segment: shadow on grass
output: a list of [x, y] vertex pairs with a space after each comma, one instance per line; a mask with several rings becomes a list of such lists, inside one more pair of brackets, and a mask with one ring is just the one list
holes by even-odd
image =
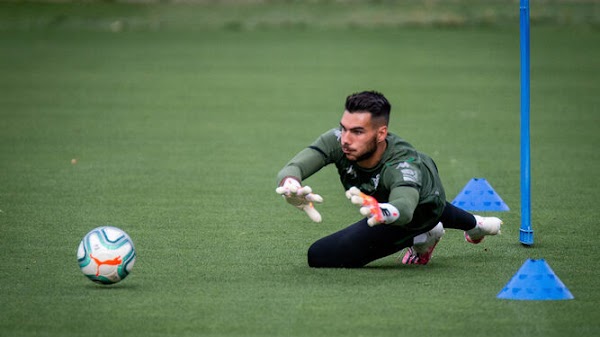
[[89, 289], [93, 291], [118, 291], [135, 290], [141, 288], [136, 284], [134, 283], [122, 282], [114, 284], [105, 285], [97, 283], [91, 282], [88, 283], [88, 284], [84, 286], [84, 288]]

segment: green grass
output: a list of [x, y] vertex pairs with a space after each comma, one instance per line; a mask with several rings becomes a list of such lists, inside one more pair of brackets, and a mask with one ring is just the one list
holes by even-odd
[[[273, 29], [338, 29], [420, 27], [497, 27], [513, 26], [519, 22], [519, 0], [491, 1], [467, 0], [406, 0], [402, 1], [386, 0], [312, 0], [308, 1], [288, 0], [227, 0], [223, 1], [207, 0], [104, 0], [71, 1], [41, 0], [25, 1], [13, 0], [0, 5], [6, 10], [0, 13], [0, 29], [58, 29], [63, 30], [76, 29], [113, 31], [134, 30], [142, 31], [171, 30], [191, 30], [220, 29], [239, 31]], [[583, 27], [597, 30], [600, 26], [600, 3], [595, 0], [546, 0], [542, 1], [530, 1], [530, 16], [532, 23], [536, 24]]]
[[[131, 18], [137, 10], [154, 11], [157, 7], [132, 6], [130, 13], [119, 5], [89, 6], [10, 4], [1, 13], [17, 22], [43, 22], [56, 11], [73, 10], [60, 25], [2, 25], [0, 40], [0, 336], [99, 336], [111, 333], [127, 336], [462, 336], [597, 336], [600, 332], [597, 209], [600, 134], [600, 35], [588, 26], [532, 26], [532, 199], [535, 246], [526, 249], [518, 243], [520, 216], [519, 165], [519, 44], [517, 27], [459, 27], [451, 29], [404, 27], [303, 27], [244, 29], [200, 27], [171, 29], [141, 27], [113, 32], [89, 18], [108, 12]], [[276, 172], [295, 153], [338, 122], [346, 94], [372, 88], [383, 91], [394, 105], [391, 129], [436, 158], [450, 199], [473, 177], [485, 177], [512, 209], [499, 215], [506, 221], [502, 235], [477, 246], [466, 244], [458, 231], [448, 232], [430, 265], [421, 268], [398, 265], [393, 255], [356, 270], [314, 270], [306, 267], [306, 250], [312, 242], [359, 219], [357, 210], [346, 201], [334, 169], [328, 167], [308, 181], [325, 199], [322, 224], [314, 224], [274, 194]], [[104, 288], [86, 280], [77, 267], [75, 253], [80, 239], [89, 230], [104, 223], [121, 227], [133, 237], [139, 255], [131, 277], [116, 285]], [[535, 302], [497, 300], [496, 296], [527, 258], [544, 258], [574, 295], [576, 300]]]

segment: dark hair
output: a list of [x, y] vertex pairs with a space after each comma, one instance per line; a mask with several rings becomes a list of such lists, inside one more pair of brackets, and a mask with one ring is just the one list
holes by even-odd
[[351, 113], [363, 111], [370, 112], [373, 118], [383, 118], [386, 125], [388, 125], [391, 106], [387, 99], [380, 93], [376, 91], [364, 91], [362, 92], [352, 94], [346, 98], [345, 109]]

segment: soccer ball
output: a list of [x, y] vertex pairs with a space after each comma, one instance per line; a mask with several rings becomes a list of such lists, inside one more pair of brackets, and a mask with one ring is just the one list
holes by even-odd
[[93, 281], [102, 284], [113, 284], [119, 282], [125, 278], [131, 271], [135, 262], [136, 254], [133, 242], [129, 236], [122, 230], [118, 228], [109, 226], [103, 226], [91, 230], [80, 242], [77, 253], [78, 264], [83, 274]]

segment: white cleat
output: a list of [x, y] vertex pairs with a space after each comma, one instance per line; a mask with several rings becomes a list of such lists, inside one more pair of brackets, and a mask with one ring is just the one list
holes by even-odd
[[432, 256], [433, 251], [445, 232], [442, 223], [438, 223], [433, 229], [425, 233], [419, 235], [415, 237], [413, 246], [408, 249], [401, 261], [404, 264], [425, 265], [428, 263]]
[[475, 227], [471, 230], [465, 231], [465, 237], [466, 241], [471, 243], [476, 244], [480, 243], [486, 236], [491, 235], [495, 235], [500, 234], [501, 230], [502, 220], [496, 217], [483, 217], [478, 215], [474, 215], [477, 223]]

